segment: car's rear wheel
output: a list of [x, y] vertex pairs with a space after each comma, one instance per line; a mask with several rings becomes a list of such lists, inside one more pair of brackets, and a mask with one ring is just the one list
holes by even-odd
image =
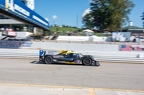
[[54, 61], [53, 60], [51, 56], [46, 56], [44, 60], [44, 61], [46, 64], [50, 64]]
[[84, 65], [89, 66], [92, 64], [92, 60], [91, 59], [86, 57], [87, 58], [84, 58], [82, 62]]

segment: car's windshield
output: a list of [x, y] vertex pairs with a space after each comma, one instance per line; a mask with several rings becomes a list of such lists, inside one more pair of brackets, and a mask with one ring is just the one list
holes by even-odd
[[78, 54], [78, 55], [80, 58], [83, 57], [83, 54], [79, 53]]

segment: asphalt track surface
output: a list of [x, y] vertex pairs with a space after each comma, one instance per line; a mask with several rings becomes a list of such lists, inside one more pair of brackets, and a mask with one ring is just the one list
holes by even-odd
[[[26, 94], [34, 94], [34, 93], [31, 92], [35, 92], [35, 93], [35, 95], [39, 95], [38, 92], [41, 93], [41, 92], [46, 94], [40, 94], [42, 95], [75, 95], [79, 93], [79, 95], [144, 95], [144, 65], [142, 64], [119, 63], [109, 63], [101, 62], [101, 66], [100, 67], [92, 66], [74, 65], [58, 64], [47, 64], [37, 63], [37, 60], [31, 59], [4, 59], [0, 58], [0, 95], [14, 95], [18, 93], [21, 93], [21, 94], [18, 95], [25, 95], [21, 92], [23, 92]], [[23, 90], [19, 90], [20, 92], [14, 90], [20, 88], [24, 89]], [[56, 91], [57, 89], [57, 94], [54, 94], [54, 87]], [[79, 90], [75, 90], [74, 92], [74, 89], [81, 89]], [[60, 91], [65, 91], [65, 94], [62, 92]], [[74, 94], [67, 94], [69, 93], [73, 92], [72, 93]], [[39, 92], [38, 89], [42, 89]], [[38, 91], [37, 94], [35, 91]], [[47, 94], [47, 93], [51, 93], [52, 94]]]

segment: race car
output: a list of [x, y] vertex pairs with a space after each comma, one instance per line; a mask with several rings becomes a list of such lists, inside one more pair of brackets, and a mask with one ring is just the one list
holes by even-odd
[[82, 64], [88, 66], [93, 65], [100, 66], [99, 60], [98, 62], [95, 57], [91, 55], [84, 55], [80, 53], [74, 51], [68, 50], [39, 50], [39, 61], [41, 61], [47, 64], [50, 64], [58, 62], [74, 64]]

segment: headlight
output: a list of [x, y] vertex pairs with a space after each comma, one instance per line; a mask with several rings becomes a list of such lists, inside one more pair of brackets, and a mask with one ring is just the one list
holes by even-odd
[[94, 60], [97, 60], [95, 57]]

